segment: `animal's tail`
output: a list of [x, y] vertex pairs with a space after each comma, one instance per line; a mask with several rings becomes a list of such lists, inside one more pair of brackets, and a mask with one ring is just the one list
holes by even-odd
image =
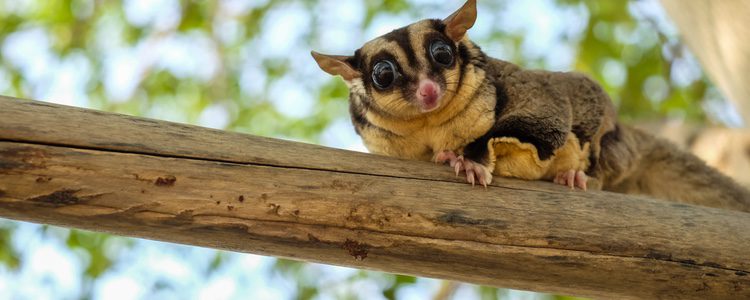
[[612, 191], [633, 194], [643, 194], [667, 200], [750, 212], [750, 191], [740, 185], [714, 168], [708, 166], [698, 157], [681, 149], [667, 141], [634, 128], [618, 124], [614, 131], [602, 136], [600, 158], [594, 168], [595, 177], [601, 180], [602, 189]]

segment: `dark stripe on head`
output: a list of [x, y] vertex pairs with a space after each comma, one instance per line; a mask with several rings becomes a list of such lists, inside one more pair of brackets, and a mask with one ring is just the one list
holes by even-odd
[[461, 61], [460, 63], [462, 68], [469, 63], [471, 59], [468, 47], [463, 43], [460, 43], [458, 47], [458, 57], [459, 57]]
[[360, 71], [361, 73], [362, 59], [361, 50], [359, 49], [357, 50], [356, 50], [353, 56], [348, 58], [346, 61], [349, 65], [355, 69]]
[[463, 82], [464, 76], [465, 71], [466, 73], [466, 66], [469, 64], [470, 60], [470, 56], [469, 51], [467, 46], [462, 43], [459, 43], [458, 50], [458, 59], [460, 59], [459, 70], [460, 74], [459, 77], [458, 86], [460, 87]]
[[431, 25], [435, 30], [444, 34], [445, 34], [445, 30], [446, 26], [444, 22], [442, 20], [438, 19], [430, 19]]
[[396, 43], [404, 52], [406, 56], [408, 65], [414, 69], [418, 68], [418, 64], [415, 52], [411, 44], [408, 27], [404, 27], [392, 31], [382, 37], [387, 41], [391, 41]]

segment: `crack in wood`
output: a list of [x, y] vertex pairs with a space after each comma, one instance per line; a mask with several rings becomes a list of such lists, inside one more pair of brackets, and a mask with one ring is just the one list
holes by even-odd
[[476, 219], [470, 218], [465, 216], [465, 212], [458, 210], [451, 210], [437, 217], [437, 219], [439, 222], [453, 226], [458, 225], [465, 225], [482, 226], [494, 228], [499, 229], [508, 229], [508, 223], [501, 220], [491, 219], [493, 220], [483, 219]]
[[[81, 196], [76, 195], [81, 189], [61, 189], [48, 194], [26, 199], [28, 201], [37, 203], [42, 205], [56, 207], [84, 204], [91, 200], [102, 196], [109, 193], [103, 193]], [[110, 208], [112, 207], [97, 205], [92, 205], [90, 206], [99, 207]]]
[[[746, 270], [727, 267], [713, 262], [706, 262], [702, 263], [687, 259], [680, 260], [669, 257], [665, 255], [657, 255], [657, 257], [637, 256], [624, 255], [586, 250], [557, 247], [548, 247], [533, 245], [523, 245], [513, 244], [493, 243], [475, 240], [461, 239], [451, 239], [422, 235], [408, 234], [401, 232], [379, 231], [364, 227], [344, 227], [326, 224], [303, 223], [302, 225], [329, 228], [363, 231], [375, 234], [386, 234], [405, 237], [431, 239], [435, 240], [465, 242], [492, 246], [536, 249], [543, 250], [554, 250], [563, 251], [608, 257], [635, 259], [647, 259], [687, 266], [709, 268], [733, 272], [738, 276], [746, 276], [750, 274], [750, 270]], [[199, 227], [212, 226], [220, 226], [218, 225], [198, 225], [199, 221], [195, 220], [201, 217], [209, 217], [231, 219], [252, 222], [262, 222], [288, 224], [299, 224], [301, 223], [281, 220], [253, 219], [234, 215], [232, 216], [206, 213], [198, 213], [190, 212], [191, 219], [193, 224]], [[135, 208], [130, 208], [137, 211], [137, 213], [149, 212], [173, 217], [170, 219], [177, 219], [179, 214], [167, 212], [156, 211], [146, 207], [146, 205], [142, 205]], [[225, 221], [220, 223], [239, 225], [246, 231], [250, 226]], [[102, 208], [118, 209], [115, 207], [100, 205], [91, 205]], [[172, 222], [166, 225], [183, 225], [186, 223]], [[308, 240], [314, 242], [315, 241], [308, 236]], [[321, 242], [316, 237], [317, 242]]]
[[69, 189], [62, 189], [49, 194], [27, 199], [29, 201], [42, 203], [50, 205], [55, 207], [59, 207], [78, 204], [86, 201], [86, 198], [77, 197], [75, 194], [81, 190]]

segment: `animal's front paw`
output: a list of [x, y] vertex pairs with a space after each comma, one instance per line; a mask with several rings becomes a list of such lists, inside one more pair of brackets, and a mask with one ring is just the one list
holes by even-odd
[[478, 183], [482, 185], [486, 188], [488, 184], [490, 184], [492, 180], [492, 173], [490, 169], [486, 166], [480, 163], [467, 159], [462, 156], [457, 156], [455, 163], [450, 164], [454, 167], [455, 172], [458, 177], [461, 171], [465, 171], [466, 177], [468, 182], [472, 184], [472, 186]]
[[583, 190], [587, 190], [587, 183], [588, 177], [583, 171], [569, 170], [563, 172], [559, 172], [553, 181], [555, 183], [568, 186], [572, 189], [577, 187]]

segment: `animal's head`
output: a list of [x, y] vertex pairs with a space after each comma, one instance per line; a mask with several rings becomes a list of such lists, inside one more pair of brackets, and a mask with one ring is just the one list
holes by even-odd
[[466, 33], [473, 25], [476, 19], [476, 0], [469, 0], [458, 10], [443, 20], [434, 19], [419, 21], [369, 41], [351, 56], [325, 55], [313, 51], [312, 55], [322, 69], [332, 75], [340, 75], [348, 85], [353, 96], [357, 96], [358, 101], [363, 101], [362, 105], [396, 118], [411, 118], [437, 110], [446, 105], [458, 91], [462, 69], [469, 59], [468, 55]]

